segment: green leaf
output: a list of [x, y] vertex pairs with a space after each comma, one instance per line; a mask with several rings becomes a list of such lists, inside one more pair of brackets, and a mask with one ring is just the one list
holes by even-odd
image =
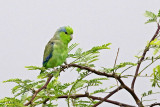
[[25, 68], [27, 68], [29, 70], [38, 70], [45, 71], [46, 70], [45, 67], [41, 67], [33, 66], [25, 66]]
[[160, 17], [160, 9], [157, 16]]
[[138, 65], [136, 63], [128, 62], [122, 62], [124, 63], [119, 63], [121, 64], [117, 65], [113, 68], [104, 68], [103, 66], [103, 69], [101, 71], [108, 73], [110, 73], [117, 70], [121, 68], [123, 68], [129, 65], [134, 66]]
[[2, 82], [4, 83], [9, 82], [14, 82], [18, 84], [23, 82], [22, 81], [22, 80], [17, 78], [15, 79], [10, 79]]
[[145, 23], [145, 24], [155, 22], [158, 20], [155, 18], [153, 19], [148, 19]]
[[0, 105], [5, 105], [2, 107], [23, 107], [23, 103], [19, 100], [15, 98], [12, 98], [6, 97], [2, 99], [0, 99]]
[[12, 89], [12, 93], [14, 94], [18, 91], [19, 91], [21, 87], [22, 86], [18, 85], [13, 88]]
[[86, 101], [79, 99], [81, 100], [76, 100], [75, 103], [75, 107], [90, 107], [94, 106], [90, 104], [93, 104], [98, 103], [94, 101], [87, 101], [86, 99]]
[[153, 70], [153, 72], [151, 76], [154, 78], [152, 80], [151, 78], [152, 86], [153, 87], [158, 86], [160, 89], [160, 65], [156, 66]]
[[25, 103], [27, 99], [27, 94], [23, 94], [22, 96], [21, 94], [21, 99], [22, 103]]
[[147, 11], [146, 11], [144, 15], [147, 17], [152, 18], [152, 19], [156, 18], [156, 16], [153, 12]]
[[88, 80], [82, 80], [78, 82], [77, 83], [74, 87], [74, 90], [80, 88], [84, 86], [85, 83], [86, 85], [87, 81]]
[[98, 60], [98, 56], [100, 56], [97, 54], [101, 53], [99, 51], [103, 49], [110, 49], [108, 46], [112, 43], [107, 43], [109, 44], [105, 44], [100, 46], [96, 46], [87, 51], [83, 52], [82, 53], [82, 49], [80, 48], [77, 49], [75, 53], [76, 54], [69, 54], [69, 57], [76, 58], [72, 63], [84, 64], [84, 65], [88, 66], [92, 63]]
[[144, 97], [152, 94], [153, 93], [152, 90], [150, 90], [146, 93], [145, 91], [142, 95], [142, 97]]
[[160, 48], [160, 40], [158, 39], [153, 39], [155, 40], [151, 41], [150, 46], [151, 44], [151, 48], [155, 49], [154, 50], [153, 54], [155, 55], [159, 52]]
[[96, 46], [94, 47], [90, 50], [87, 52], [93, 52], [104, 49], [111, 49], [107, 46], [111, 45], [111, 43], [108, 43], [100, 46]]
[[101, 80], [108, 80], [108, 78], [93, 78], [95, 79], [88, 80], [87, 84], [88, 82], [88, 86], [100, 86], [98, 85], [102, 84]]
[[160, 50], [160, 48], [156, 48], [153, 53], [155, 56]]
[[80, 44], [77, 43], [73, 43], [75, 44], [70, 45], [68, 49], [68, 53], [72, 50], [77, 46]]
[[95, 92], [90, 93], [90, 95], [96, 94], [99, 93], [103, 93], [108, 89], [106, 88], [104, 89], [100, 89], [93, 91]]
[[[149, 90], [148, 92], [145, 92], [142, 95], [141, 99], [143, 99], [143, 98], [154, 94], [159, 94], [160, 92], [154, 92], [152, 90]], [[143, 101], [147, 101], [147, 100], [143, 100]], [[149, 100], [148, 101], [149, 101]]]

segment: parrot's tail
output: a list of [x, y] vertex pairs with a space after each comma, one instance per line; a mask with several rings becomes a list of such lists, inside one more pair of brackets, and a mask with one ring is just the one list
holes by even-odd
[[40, 74], [44, 72], [45, 72], [46, 68], [44, 67], [43, 67], [39, 70], [41, 70]]
[[44, 70], [41, 70], [40, 74], [44, 72]]

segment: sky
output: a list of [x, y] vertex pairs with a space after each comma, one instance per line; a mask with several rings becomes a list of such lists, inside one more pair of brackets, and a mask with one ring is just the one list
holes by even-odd
[[[112, 43], [111, 49], [106, 51], [102, 51], [100, 59], [96, 64], [99, 66], [112, 67], [114, 63], [115, 56], [118, 48], [120, 48], [119, 56], [117, 63], [131, 61], [136, 62], [137, 60], [134, 56], [141, 50], [143, 50], [147, 42], [153, 35], [156, 30], [156, 24], [144, 24], [147, 19], [144, 15], [146, 10], [151, 11], [157, 13], [160, 8], [159, 6], [160, 2], [159, 0], [0, 0], [0, 60], [0, 69], [1, 67], [0, 76], [0, 98], [7, 96], [11, 96], [11, 89], [15, 84], [10, 83], [6, 84], [2, 83], [2, 81], [12, 78], [32, 79], [36, 79], [40, 71], [28, 71], [25, 66], [35, 65], [36, 66], [42, 66], [42, 62], [44, 49], [46, 44], [54, 34], [54, 33], [59, 27], [68, 25], [72, 27], [74, 31], [73, 39], [70, 44], [75, 43], [79, 43], [79, 47], [85, 50], [89, 49], [94, 46], [101, 45], [107, 43]], [[151, 84], [146, 79], [140, 78], [136, 83], [137, 91], [140, 95], [144, 91], [148, 91]], [[133, 103], [133, 100], [130, 95], [123, 91], [119, 94], [115, 95], [110, 99], [118, 99], [118, 101]], [[76, 75], [74, 72], [69, 72], [62, 75], [61, 80], [64, 81], [70, 81], [71, 76]], [[109, 106], [115, 107], [107, 103], [103, 103], [98, 107]], [[65, 101], [58, 106], [60, 107], [65, 106]], [[125, 97], [120, 98], [123, 94]], [[155, 91], [159, 91], [159, 90], [155, 88]], [[132, 99], [132, 101], [128, 100]]]

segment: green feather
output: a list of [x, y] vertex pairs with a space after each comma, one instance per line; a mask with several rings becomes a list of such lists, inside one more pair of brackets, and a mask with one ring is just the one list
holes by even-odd
[[45, 49], [43, 59], [43, 66], [46, 67], [46, 65], [49, 60], [52, 56], [52, 54], [54, 47], [54, 41], [52, 41], [50, 40], [46, 46]]
[[72, 36], [73, 32], [72, 28], [68, 26], [64, 27], [62, 27], [56, 31], [55, 35], [51, 39], [48, 43], [45, 48], [43, 59], [43, 67], [48, 68], [53, 68], [59, 66], [64, 63], [67, 57], [68, 53], [68, 43], [72, 40]]

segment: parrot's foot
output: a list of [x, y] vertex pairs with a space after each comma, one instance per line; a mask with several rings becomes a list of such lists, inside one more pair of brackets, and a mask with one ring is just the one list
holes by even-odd
[[65, 71], [63, 70], [67, 68], [68, 70], [69, 67], [67, 63], [65, 61], [65, 65], [62, 65], [60, 69], [62, 70], [60, 71]]
[[66, 66], [67, 65], [64, 65], [60, 67], [61, 71], [65, 72]]
[[65, 60], [64, 65], [65, 63], [64, 68], [67, 68], [68, 70], [69, 67], [66, 61]]

